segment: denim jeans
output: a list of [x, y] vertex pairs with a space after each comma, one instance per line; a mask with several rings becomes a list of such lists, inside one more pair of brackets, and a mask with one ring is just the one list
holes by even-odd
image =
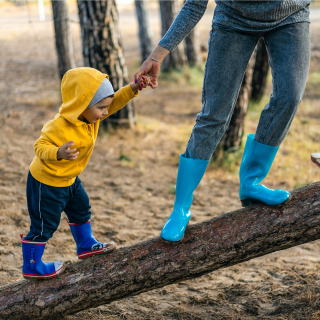
[[184, 157], [205, 160], [209, 160], [228, 127], [239, 92], [248, 62], [260, 37], [264, 39], [268, 52], [272, 75], [273, 90], [268, 104], [263, 109], [255, 135], [255, 140], [261, 143], [276, 147], [280, 145], [286, 136], [296, 113], [304, 92], [310, 64], [310, 45], [309, 22], [290, 24], [265, 32], [242, 32], [229, 27], [213, 24], [208, 45], [208, 54], [205, 69], [202, 96], [202, 109], [196, 118], [196, 123], [194, 127], [184, 155]]

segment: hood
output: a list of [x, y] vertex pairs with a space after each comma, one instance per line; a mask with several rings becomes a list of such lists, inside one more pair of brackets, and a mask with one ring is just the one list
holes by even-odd
[[68, 121], [77, 126], [81, 126], [85, 123], [77, 119], [82, 112], [86, 109], [99, 87], [102, 82], [105, 78], [110, 78], [96, 69], [85, 67], [69, 69], [65, 74], [62, 80], [61, 84], [62, 104], [59, 110], [59, 115], [66, 119]]

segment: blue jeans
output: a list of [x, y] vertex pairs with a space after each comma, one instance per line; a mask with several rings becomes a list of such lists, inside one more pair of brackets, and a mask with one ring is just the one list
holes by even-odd
[[209, 160], [228, 127], [239, 92], [248, 62], [260, 37], [264, 39], [268, 52], [272, 74], [273, 88], [269, 103], [263, 109], [255, 135], [255, 140], [263, 144], [278, 147], [282, 142], [288, 132], [303, 95], [309, 70], [310, 58], [310, 44], [309, 23], [303, 22], [283, 26], [266, 32], [242, 32], [229, 27], [213, 24], [208, 45], [208, 54], [205, 68], [202, 98], [203, 108], [196, 118], [196, 123], [194, 127], [184, 155], [184, 157], [205, 160]]
[[74, 183], [68, 187], [55, 187], [44, 184], [34, 179], [29, 171], [27, 182], [27, 186], [26, 190], [27, 194], [27, 202], [29, 214], [31, 221], [30, 231], [24, 239], [27, 240], [32, 240], [40, 242], [45, 242], [50, 239], [58, 227], [60, 222], [62, 212], [64, 211], [67, 215], [70, 223], [83, 224], [90, 220], [91, 214], [90, 209], [89, 198], [79, 178], [77, 177]]

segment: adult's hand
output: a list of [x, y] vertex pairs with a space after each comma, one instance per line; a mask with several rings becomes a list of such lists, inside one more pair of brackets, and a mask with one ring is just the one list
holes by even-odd
[[[140, 76], [144, 75], [148, 75], [150, 78], [151, 83], [150, 84], [153, 89], [157, 88], [158, 84], [158, 83], [157, 79], [160, 71], [160, 67], [163, 60], [170, 52], [170, 51], [166, 49], [159, 45], [153, 50], [153, 51], [150, 55], [143, 63], [139, 70], [134, 75], [135, 79], [137, 80]], [[156, 60], [149, 59], [152, 58]]]
[[134, 75], [134, 76], [136, 80], [140, 78], [143, 75], [148, 75], [150, 78], [150, 83], [152, 88], [154, 89], [158, 86], [158, 82], [157, 80], [160, 70], [161, 63], [147, 58], [143, 63], [139, 70]]

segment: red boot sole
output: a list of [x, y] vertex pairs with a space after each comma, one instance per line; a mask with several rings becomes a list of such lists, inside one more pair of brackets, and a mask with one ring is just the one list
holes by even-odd
[[52, 274], [44, 275], [38, 276], [40, 275], [23, 274], [23, 276], [25, 279], [32, 280], [45, 280], [50, 279], [59, 275], [64, 271], [66, 267], [65, 263], [63, 263], [62, 267], [53, 273]]
[[88, 257], [94, 255], [105, 253], [111, 252], [115, 250], [116, 248], [116, 244], [113, 242], [109, 242], [111, 243], [107, 246], [103, 248], [97, 250], [85, 252], [81, 254], [78, 254], [78, 258], [80, 259], [83, 259]]

